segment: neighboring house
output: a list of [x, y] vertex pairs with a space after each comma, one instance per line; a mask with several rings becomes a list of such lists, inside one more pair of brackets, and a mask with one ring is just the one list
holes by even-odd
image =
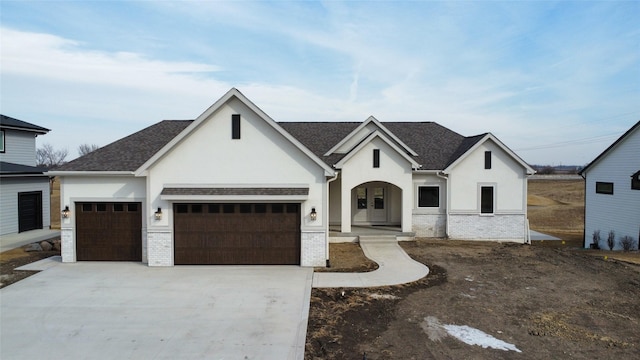
[[0, 114], [0, 235], [5, 235], [38, 229], [49, 228], [50, 223], [49, 196], [49, 177], [43, 174], [47, 169], [36, 167], [36, 136], [48, 133], [48, 129], [23, 121]]
[[467, 138], [432, 122], [414, 123], [382, 123], [372, 117], [361, 123], [277, 123], [236, 89], [232, 89], [195, 120], [160, 122], [62, 166], [52, 173], [61, 178], [61, 207], [70, 207], [62, 223], [63, 261], [90, 260], [141, 260], [151, 266], [170, 266], [176, 264], [299, 264], [303, 266], [324, 266], [329, 258], [328, 242], [340, 240], [340, 236], [357, 237], [361, 226], [394, 226], [400, 235], [527, 242], [527, 176], [535, 171], [490, 133]]
[[[609, 231], [614, 230], [616, 237], [616, 244], [622, 236], [631, 236], [637, 243], [640, 236], [640, 120], [579, 173], [585, 178], [585, 232], [584, 247], [589, 248], [592, 241], [594, 231], [600, 230], [601, 239], [600, 248], [608, 248], [605, 244]], [[618, 243], [615, 248], [620, 248]]]

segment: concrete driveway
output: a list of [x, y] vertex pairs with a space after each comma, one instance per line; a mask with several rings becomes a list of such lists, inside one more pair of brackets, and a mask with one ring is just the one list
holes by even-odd
[[313, 269], [294, 266], [183, 266], [168, 268], [150, 268], [140, 263], [114, 262], [81, 262], [55, 265], [31, 277], [0, 290], [0, 358], [5, 359], [215, 359], [303, 359]]

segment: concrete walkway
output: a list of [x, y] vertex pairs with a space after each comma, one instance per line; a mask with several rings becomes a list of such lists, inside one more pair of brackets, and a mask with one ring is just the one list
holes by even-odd
[[410, 258], [406, 253], [393, 238], [381, 236], [360, 236], [360, 245], [366, 257], [376, 262], [380, 267], [376, 270], [371, 272], [359, 273], [337, 273], [315, 272], [313, 278], [313, 287], [318, 288], [347, 287], [370, 287], [385, 286], [401, 284], [412, 282], [420, 279], [426, 276], [429, 271], [428, 267]]
[[0, 236], [0, 252], [2, 252], [16, 248], [28, 244], [35, 242], [52, 239], [60, 237], [60, 230], [39, 229], [41, 230], [33, 230], [20, 233], [9, 234]]

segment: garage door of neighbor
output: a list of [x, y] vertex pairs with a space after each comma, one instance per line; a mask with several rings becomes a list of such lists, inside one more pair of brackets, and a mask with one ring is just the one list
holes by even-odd
[[76, 203], [75, 209], [76, 225], [76, 255], [78, 261], [142, 261], [142, 226], [141, 203], [86, 202], [88, 203]]
[[263, 203], [247, 204], [174, 204], [174, 264], [197, 264], [280, 265], [300, 263], [300, 204]]

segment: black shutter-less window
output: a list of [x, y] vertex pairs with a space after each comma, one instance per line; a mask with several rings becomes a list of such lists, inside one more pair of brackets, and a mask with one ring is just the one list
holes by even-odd
[[491, 169], [492, 164], [491, 163], [491, 151], [485, 151], [485, 169]]
[[233, 114], [232, 117], [232, 139], [240, 139], [240, 115], [238, 114]]
[[380, 166], [380, 150], [378, 149], [374, 149], [373, 152], [373, 167], [375, 168], [379, 168]]

